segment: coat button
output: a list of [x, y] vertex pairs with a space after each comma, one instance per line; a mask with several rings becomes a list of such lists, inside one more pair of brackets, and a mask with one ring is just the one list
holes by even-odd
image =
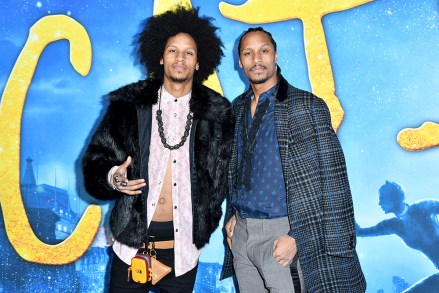
[[354, 249], [355, 245], [355, 235], [351, 235], [350, 238], [349, 245], [349, 249]]

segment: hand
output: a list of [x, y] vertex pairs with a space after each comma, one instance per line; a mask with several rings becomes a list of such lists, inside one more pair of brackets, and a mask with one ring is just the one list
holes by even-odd
[[356, 234], [359, 235], [360, 235], [362, 229], [356, 221], [355, 222], [355, 226]]
[[145, 180], [143, 179], [129, 180], [123, 175], [127, 175], [127, 169], [131, 164], [132, 160], [130, 156], [128, 156], [126, 161], [117, 169], [113, 175], [113, 183], [117, 190], [128, 195], [137, 195], [141, 193], [140, 189], [146, 185]]
[[285, 267], [289, 266], [292, 262], [297, 252], [297, 248], [295, 239], [288, 235], [282, 235], [274, 241], [273, 250], [273, 254], [275, 258], [281, 266]]
[[234, 230], [236, 223], [236, 218], [234, 214], [229, 220], [226, 225], [225, 228], [227, 236], [227, 242], [230, 249], [232, 248], [232, 238]]

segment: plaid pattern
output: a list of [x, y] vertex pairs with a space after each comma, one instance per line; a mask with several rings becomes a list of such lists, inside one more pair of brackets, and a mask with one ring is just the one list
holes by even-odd
[[[280, 75], [280, 83], [275, 105], [275, 121], [287, 195], [287, 204], [290, 226], [298, 246], [298, 252], [303, 272], [307, 292], [364, 292], [366, 287], [365, 281], [355, 249], [356, 241], [353, 206], [343, 152], [338, 139], [331, 126], [330, 114], [325, 102], [310, 93], [296, 88], [288, 84], [284, 78]], [[232, 254], [227, 247], [221, 279], [233, 274]], [[241, 95], [234, 101], [233, 108], [236, 119], [235, 131], [242, 117], [244, 103]], [[229, 181], [236, 177], [237, 162], [236, 157], [236, 139], [233, 144], [229, 173]], [[233, 213], [229, 203], [226, 215], [226, 223]], [[233, 194], [231, 185], [229, 195]]]

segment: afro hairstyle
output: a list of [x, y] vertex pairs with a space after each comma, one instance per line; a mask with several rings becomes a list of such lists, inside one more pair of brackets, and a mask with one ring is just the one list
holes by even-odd
[[217, 27], [213, 26], [211, 17], [199, 17], [199, 8], [195, 9], [178, 6], [175, 10], [167, 12], [147, 18], [143, 24], [143, 28], [137, 37], [137, 55], [139, 63], [145, 67], [150, 77], [162, 80], [164, 75], [164, 70], [162, 65], [160, 65], [160, 60], [163, 56], [166, 44], [169, 38], [181, 33], [188, 33], [194, 40], [197, 47], [197, 59], [199, 63], [199, 70], [195, 71], [194, 76], [194, 82], [201, 83], [207, 79], [221, 63], [221, 59], [224, 55], [222, 50], [223, 44], [221, 40], [216, 34]]

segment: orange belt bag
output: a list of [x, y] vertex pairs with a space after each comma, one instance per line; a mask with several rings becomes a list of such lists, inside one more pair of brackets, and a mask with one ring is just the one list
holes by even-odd
[[144, 283], [151, 282], [152, 285], [154, 285], [158, 282], [165, 276], [172, 271], [172, 268], [164, 264], [156, 259], [155, 242], [150, 243], [151, 249], [146, 249], [142, 252], [138, 252], [131, 260], [131, 265], [128, 269], [127, 283], [130, 279], [130, 275], [134, 282], [140, 283]]
[[152, 281], [152, 270], [151, 257], [149, 254], [137, 253], [135, 257], [132, 258], [131, 263], [131, 267], [128, 268], [128, 274], [127, 283], [129, 280], [131, 275], [133, 281], [139, 283], [146, 283], [150, 281]]

